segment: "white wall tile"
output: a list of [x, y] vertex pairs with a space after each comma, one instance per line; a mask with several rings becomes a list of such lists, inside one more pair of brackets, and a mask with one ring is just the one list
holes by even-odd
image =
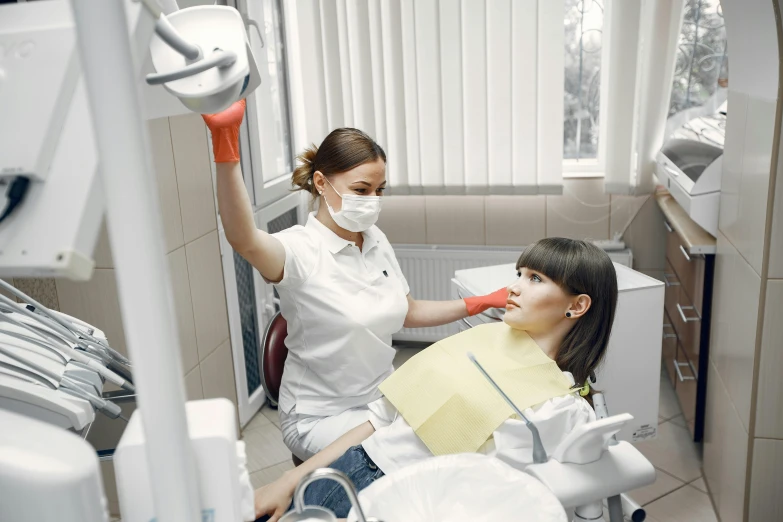
[[199, 357], [202, 361], [229, 336], [228, 321], [225, 291], [220, 253], [217, 232], [214, 231], [185, 246], [193, 309], [193, 313]]
[[386, 235], [391, 244], [426, 244], [426, 231], [425, 198], [421, 196], [384, 196], [383, 201], [383, 209], [380, 215], [377, 225]]
[[756, 438], [755, 441], [751, 477], [749, 521], [778, 521], [783, 520], [783, 475], [783, 440], [769, 440]]
[[[171, 132], [168, 118], [160, 118], [148, 121], [148, 129], [150, 140], [150, 144], [159, 193], [160, 207], [167, 253], [184, 246], [183, 226], [177, 182]], [[196, 147], [189, 152], [195, 155], [199, 152]]]
[[[771, 237], [769, 249], [768, 270], [768, 278], [783, 279], [783, 161], [779, 158], [777, 167], [774, 171], [776, 176], [776, 183], [771, 226]], [[779, 146], [783, 148], [783, 134]]]
[[628, 226], [622, 238], [627, 247], [631, 248], [634, 257], [633, 268], [637, 270], [656, 271], [663, 271], [665, 267], [665, 254], [667, 233], [664, 224], [663, 214], [654, 197], [650, 196], [613, 196], [611, 198], [610, 234], [612, 238], [616, 232], [622, 232], [624, 227]]
[[485, 235], [485, 223], [484, 196], [425, 196], [426, 214], [426, 244], [455, 245], [484, 245], [486, 240]]
[[776, 106], [776, 100], [763, 100], [749, 97], [743, 160], [743, 167], [739, 197], [739, 213], [737, 225], [738, 234], [730, 239], [757, 273], [761, 274], [764, 246], [772, 152]]
[[546, 196], [540, 195], [538, 196], [486, 196], [485, 201], [486, 245], [519, 247], [531, 244], [546, 236]]
[[739, 212], [739, 198], [743, 164], [748, 105], [748, 99], [746, 95], [729, 89], [728, 96], [728, 103], [731, 107], [727, 117], [725, 139], [725, 145], [722, 163], [721, 190], [719, 214], [719, 229], [731, 239], [736, 235]]
[[758, 391], [757, 395], [755, 437], [783, 439], [783, 410], [780, 401], [783, 396], [783, 381], [780, 377], [783, 373], [783, 323], [781, 313], [783, 309], [783, 280], [767, 280], [767, 290], [759, 369]]
[[610, 211], [611, 205], [610, 196], [604, 193], [604, 179], [587, 179], [573, 178], [564, 180], [564, 193], [560, 196], [546, 196], [547, 213], [546, 222], [546, 236], [551, 237], [565, 237], [584, 240], [609, 239]]
[[778, 91], [778, 64], [776, 18], [773, 4], [765, 0], [743, 0], [721, 2], [725, 18], [727, 39], [730, 44], [730, 84], [733, 89], [759, 96], [774, 97]]
[[56, 285], [61, 311], [78, 318], [97, 327], [105, 333], [111, 346], [127, 356], [127, 350], [119, 303], [119, 299], [114, 270], [110, 269], [96, 269], [93, 273], [92, 279], [86, 282], [74, 282], [63, 279], [56, 279]]
[[208, 151], [209, 144], [207, 139], [206, 128], [200, 115], [196, 114], [189, 114], [170, 118], [171, 137], [176, 171], [176, 178], [180, 202], [184, 242], [188, 243], [217, 228], [212, 177]]
[[710, 370], [707, 383], [706, 415], [704, 441], [704, 476], [721, 519], [725, 521], [738, 521], [743, 519], [749, 438], [744, 426], [731, 402], [727, 391], [714, 365], [709, 364]]
[[718, 242], [718, 250], [714, 280], [715, 300], [713, 305], [710, 344], [710, 357], [722, 378], [729, 396], [741, 419], [745, 430], [749, 429], [755, 353], [756, 335], [761, 285], [761, 279], [734, 247], [723, 235], [719, 233]]
[[188, 373], [184, 377], [186, 396], [186, 400], [191, 401], [204, 399], [204, 394], [202, 386], [202, 379], [200, 366], [197, 365]]
[[199, 362], [199, 356], [197, 344], [191, 292], [185, 248], [181, 247], [167, 256], [172, 286], [175, 312], [183, 370], [187, 375]]
[[233, 360], [230, 346], [230, 342], [227, 338], [226, 341], [205, 359], [201, 363], [200, 368], [203, 393], [205, 399], [222, 397], [230, 400], [237, 405], [235, 377], [233, 367]]

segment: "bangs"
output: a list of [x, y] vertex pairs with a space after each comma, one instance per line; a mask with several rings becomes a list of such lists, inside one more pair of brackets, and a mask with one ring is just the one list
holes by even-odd
[[545, 238], [528, 247], [519, 258], [516, 266], [517, 270], [524, 268], [541, 273], [563, 288], [575, 293], [583, 293], [565, 283], [574, 280], [575, 272], [580, 265], [584, 252], [584, 242], [561, 238]]

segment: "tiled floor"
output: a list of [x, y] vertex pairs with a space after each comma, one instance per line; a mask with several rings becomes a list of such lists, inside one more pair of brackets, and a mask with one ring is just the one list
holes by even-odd
[[[659, 476], [654, 484], [629, 493], [634, 500], [645, 507], [650, 522], [717, 522], [701, 473], [701, 450], [692, 441], [684, 422], [677, 398], [667, 377], [662, 376], [659, 414], [660, 418], [658, 439], [641, 443], [637, 446], [656, 468]], [[283, 443], [276, 411], [265, 406], [243, 430], [243, 439], [247, 442], [248, 468], [253, 486], [257, 488], [275, 480], [292, 467], [290, 453]], [[399, 366], [419, 350], [410, 348], [400, 348], [394, 366]]]

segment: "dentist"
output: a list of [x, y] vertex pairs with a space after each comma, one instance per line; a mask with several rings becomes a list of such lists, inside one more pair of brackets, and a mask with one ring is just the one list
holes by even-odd
[[360, 129], [342, 128], [332, 131], [319, 147], [311, 146], [300, 155], [291, 185], [319, 200], [318, 211], [310, 214], [305, 226], [296, 226], [272, 235], [256, 228], [239, 163], [239, 130], [246, 106], [243, 99], [222, 113], [202, 116], [211, 132], [217, 171], [217, 198], [222, 221], [229, 244], [279, 290], [281, 312], [288, 324], [286, 343], [288, 351], [279, 397], [279, 412], [284, 442], [296, 457], [305, 461], [347, 432], [369, 420], [372, 407], [381, 396], [377, 386], [392, 373], [395, 350], [391, 347], [392, 335], [403, 327], [428, 327], [446, 324], [493, 307], [505, 308], [508, 296], [506, 288], [485, 296], [452, 301], [414, 301], [389, 241], [375, 224], [381, 209], [382, 195], [386, 185], [384, 150]]

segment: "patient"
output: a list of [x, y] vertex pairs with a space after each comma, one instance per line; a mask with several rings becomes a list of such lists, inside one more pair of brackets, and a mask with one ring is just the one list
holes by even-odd
[[[601, 361], [606, 351], [614, 316], [618, 292], [615, 270], [607, 254], [591, 243], [563, 238], [547, 238], [526, 249], [517, 262], [519, 279], [508, 287], [509, 296], [504, 321], [512, 329], [523, 330], [572, 382], [582, 386]], [[370, 420], [348, 432], [329, 446], [275, 482], [257, 490], [255, 496], [256, 516], [275, 522], [290, 508], [295, 487], [301, 478], [314, 469], [327, 466], [344, 472], [360, 491], [386, 474], [431, 457], [432, 453], [387, 399], [383, 398], [369, 405], [373, 414]], [[576, 427], [596, 419], [588, 400], [575, 393], [551, 398], [523, 412], [538, 428], [545, 448], [551, 454], [562, 440]], [[532, 443], [528, 430], [520, 420], [507, 419], [477, 452], [502, 458], [520, 470], [532, 462]], [[339, 517], [346, 517], [352, 506], [342, 488], [335, 481], [321, 480], [310, 485], [305, 494], [305, 504], [325, 506]], [[509, 440], [510, 435], [517, 443], [515, 450], [502, 454], [498, 449], [502, 440]]]

